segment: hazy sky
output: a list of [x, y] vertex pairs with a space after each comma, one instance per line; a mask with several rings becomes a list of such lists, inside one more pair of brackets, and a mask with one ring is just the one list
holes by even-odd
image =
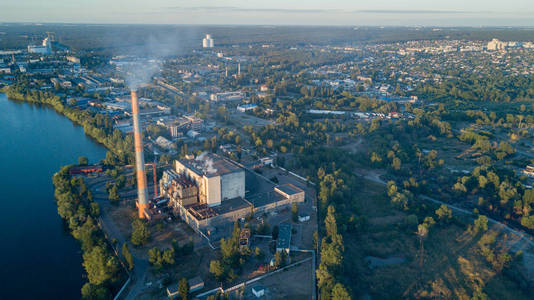
[[155, 24], [247, 24], [330, 25], [418, 25], [465, 26], [534, 26], [534, 0], [365, 0], [262, 0], [103, 0], [0, 0], [0, 22], [62, 22], [85, 23], [132, 23]]

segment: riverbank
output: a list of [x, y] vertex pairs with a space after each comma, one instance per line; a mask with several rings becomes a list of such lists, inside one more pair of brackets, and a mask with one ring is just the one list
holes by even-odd
[[[23, 86], [15, 85], [3, 87], [0, 91], [6, 94], [9, 99], [14, 100], [46, 105], [51, 107], [58, 113], [66, 117], [71, 121], [83, 127], [85, 133], [97, 142], [101, 144], [111, 151], [119, 163], [130, 164], [134, 162], [133, 145], [133, 139], [128, 136], [124, 138], [120, 130], [113, 129], [112, 122], [108, 116], [96, 113], [91, 113], [86, 110], [81, 110], [70, 107], [63, 102], [59, 96], [46, 92], [27, 92]], [[112, 158], [105, 157], [110, 160]]]

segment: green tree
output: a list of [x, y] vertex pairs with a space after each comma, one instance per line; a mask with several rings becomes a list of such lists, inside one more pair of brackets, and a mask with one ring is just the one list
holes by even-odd
[[86, 251], [90, 249], [98, 242], [97, 235], [99, 229], [96, 225], [91, 217], [88, 217], [85, 223], [81, 226], [74, 228], [72, 232], [73, 237], [80, 241], [83, 250]]
[[486, 216], [482, 215], [480, 215], [474, 222], [474, 233], [477, 233], [481, 231], [484, 232], [488, 230], [488, 220]]
[[118, 192], [118, 189], [116, 184], [113, 184], [109, 190], [108, 192], [109, 196], [108, 195], [110, 202], [117, 204], [120, 200], [120, 196]]
[[400, 170], [401, 166], [401, 160], [399, 158], [395, 157], [394, 157], [392, 161], [392, 166], [394, 169], [395, 170]]
[[78, 164], [83, 166], [88, 165], [88, 158], [84, 156], [80, 156], [78, 159]]
[[131, 270], [133, 269], [134, 265], [133, 257], [126, 243], [124, 243], [122, 247], [122, 254], [128, 266], [128, 269]]
[[329, 205], [327, 210], [327, 214], [325, 218], [325, 223], [326, 235], [332, 237], [336, 235], [337, 235], [337, 225], [335, 215], [335, 209], [333, 205]]
[[211, 260], [210, 263], [209, 272], [219, 281], [223, 281], [226, 275], [226, 271], [222, 263], [218, 260]]
[[179, 282], [178, 292], [182, 299], [183, 300], [188, 300], [189, 298], [189, 290], [190, 288], [188, 282], [186, 278], [182, 278]]
[[135, 219], [132, 223], [132, 229], [133, 229], [131, 237], [131, 241], [133, 245], [138, 246], [146, 244], [147, 243], [150, 237], [150, 233], [145, 223], [139, 219]]
[[534, 215], [530, 216], [523, 216], [521, 219], [521, 225], [526, 227], [530, 229], [534, 229]]
[[161, 249], [160, 251], [157, 247], [153, 247], [148, 251], [149, 261], [156, 269], [161, 269], [163, 266], [163, 259]]
[[82, 288], [81, 291], [82, 299], [87, 300], [102, 300], [109, 299], [109, 292], [105, 287], [101, 286], [94, 285], [89, 283], [85, 283]]
[[175, 263], [175, 252], [173, 248], [171, 248], [163, 251], [162, 258], [163, 262], [166, 264], [170, 265], [174, 265]]
[[348, 292], [344, 286], [340, 283], [336, 283], [333, 288], [332, 291], [332, 293], [331, 300], [350, 300], [351, 298]]
[[438, 219], [440, 222], [444, 222], [446, 223], [450, 221], [452, 217], [452, 211], [446, 204], [442, 204], [435, 212], [438, 217]]
[[91, 250], [84, 253], [83, 256], [83, 265], [87, 273], [89, 281], [92, 284], [99, 285], [113, 278], [114, 275], [118, 269], [118, 264], [116, 258], [113, 256], [108, 254], [104, 248], [100, 246], [94, 246]]
[[275, 260], [275, 265], [277, 268], [280, 267], [284, 267], [287, 263], [287, 253], [284, 251], [277, 251], [274, 256]]

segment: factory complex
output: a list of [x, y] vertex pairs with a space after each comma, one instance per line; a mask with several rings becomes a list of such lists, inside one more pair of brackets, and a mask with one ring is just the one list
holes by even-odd
[[165, 170], [159, 184], [162, 197], [166, 198], [174, 214], [183, 220], [196, 231], [210, 237], [217, 233], [219, 227], [225, 227], [240, 219], [258, 213], [267, 213], [271, 211], [286, 208], [293, 203], [300, 203], [305, 201], [305, 191], [291, 184], [278, 185], [228, 159], [212, 153], [203, 153], [195, 158], [176, 160], [174, 164], [174, 169]]

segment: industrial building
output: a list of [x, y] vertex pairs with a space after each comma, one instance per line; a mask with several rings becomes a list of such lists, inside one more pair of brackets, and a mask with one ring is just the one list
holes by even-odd
[[231, 224], [240, 219], [256, 213], [263, 213], [288, 207], [293, 203], [305, 202], [304, 191], [293, 185], [282, 185], [278, 186], [269, 181], [246, 169], [237, 163], [212, 153], [204, 153], [193, 159], [176, 160], [174, 170], [165, 170], [159, 184], [162, 197], [168, 198], [174, 214], [186, 222], [196, 231], [211, 237], [218, 227], [224, 227]]
[[244, 99], [245, 95], [242, 91], [232, 91], [234, 92], [229, 92], [215, 93], [210, 95], [210, 100], [213, 101], [240, 101]]
[[56, 39], [55, 33], [51, 32], [47, 32], [47, 37], [42, 41], [41, 45], [28, 45], [27, 49], [28, 53], [44, 55], [48, 55], [53, 53], [55, 51], [68, 49], [65, 46], [60, 44]]
[[177, 137], [181, 136], [191, 130], [198, 132], [202, 131], [203, 125], [203, 120], [193, 115], [185, 115], [179, 118], [171, 117], [162, 118], [157, 121], [158, 125], [166, 127], [169, 130], [171, 137]]
[[214, 46], [214, 40], [211, 36], [210, 34], [206, 34], [206, 36], [203, 40], [202, 42], [203, 48], [213, 48]]
[[199, 202], [207, 205], [211, 207], [221, 205], [222, 201], [240, 197], [244, 199], [245, 193], [245, 174], [244, 170], [234, 163], [224, 159], [221, 157], [211, 153], [205, 153], [194, 159], [188, 160], [175, 161], [176, 172], [180, 174], [184, 174], [198, 185], [199, 189]]

